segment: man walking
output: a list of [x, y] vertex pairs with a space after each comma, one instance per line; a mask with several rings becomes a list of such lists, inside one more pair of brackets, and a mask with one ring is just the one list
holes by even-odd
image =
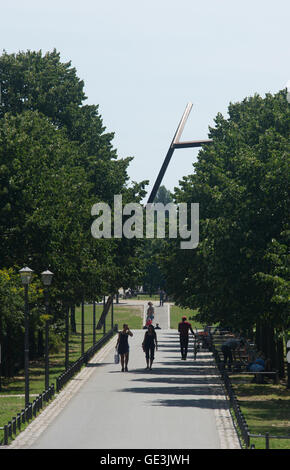
[[164, 302], [164, 295], [165, 293], [163, 289], [160, 291], [160, 306], [163, 306]]
[[186, 321], [188, 317], [184, 316], [183, 316], [181, 321], [178, 325], [178, 331], [180, 335], [180, 339], [181, 357], [182, 360], [186, 360], [188, 347], [189, 333], [189, 329], [192, 333], [194, 337], [195, 335], [190, 323]]

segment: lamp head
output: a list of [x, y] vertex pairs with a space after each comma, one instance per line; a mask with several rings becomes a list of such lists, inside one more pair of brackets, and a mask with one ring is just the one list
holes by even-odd
[[42, 281], [45, 286], [50, 286], [52, 281], [52, 276], [53, 278], [54, 273], [53, 273], [48, 270], [41, 273]]
[[28, 285], [31, 281], [33, 270], [27, 267], [25, 267], [20, 270], [19, 271], [21, 278], [22, 284], [24, 285]]

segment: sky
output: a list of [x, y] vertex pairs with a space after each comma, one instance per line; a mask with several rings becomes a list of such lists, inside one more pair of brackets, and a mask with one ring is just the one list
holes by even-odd
[[[12, 53], [29, 50], [41, 50], [45, 53], [56, 48], [64, 62], [70, 61], [80, 79], [84, 80], [87, 104], [98, 104], [106, 131], [115, 133], [113, 144], [120, 158], [130, 156], [134, 157], [128, 170], [131, 181], [149, 180], [148, 197], [162, 164], [187, 103], [192, 102], [193, 106], [180, 140], [199, 140], [208, 138], [209, 126], [214, 126], [214, 119], [219, 111], [226, 117], [229, 103], [240, 101], [255, 94], [275, 93], [284, 88], [290, 77], [290, 43], [289, 36], [290, 0], [145, 0], [49, 0], [10, 0], [0, 2], [0, 49]], [[198, 149], [177, 149], [174, 153], [162, 183], [172, 192], [182, 178], [193, 172], [193, 164], [197, 159]]]

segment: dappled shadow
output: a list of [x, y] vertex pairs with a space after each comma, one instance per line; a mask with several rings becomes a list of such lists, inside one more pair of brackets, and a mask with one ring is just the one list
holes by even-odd
[[[280, 399], [276, 400], [272, 399], [273, 400], [263, 400], [256, 401], [245, 400], [247, 401], [238, 400], [242, 410], [244, 405], [247, 409], [248, 420], [258, 423], [260, 433], [263, 426], [263, 422], [265, 422], [265, 429], [268, 433], [269, 429], [269, 421], [273, 419], [273, 415], [278, 424], [273, 423], [272, 425], [275, 430], [275, 435], [278, 431], [279, 427], [279, 422], [290, 422], [290, 411], [288, 401]], [[287, 426], [283, 425], [280, 431], [284, 435], [290, 434], [290, 425]], [[271, 403], [271, 406], [268, 404]]]
[[171, 331], [167, 331], [165, 335], [164, 333], [164, 337], [167, 337], [178, 336], [178, 334], [177, 330], [173, 330]]
[[[119, 392], [152, 395], [155, 397], [151, 404], [153, 406], [182, 407], [185, 407], [207, 409], [228, 409], [228, 405], [227, 401], [223, 399], [223, 394], [217, 389], [213, 398], [210, 398], [211, 392], [210, 385], [204, 385], [204, 387], [200, 386], [186, 387], [179, 386], [153, 387], [136, 387], [120, 389]], [[158, 395], [170, 395], [173, 397], [164, 399], [158, 397]], [[196, 397], [194, 398], [181, 398], [186, 396]], [[221, 399], [217, 399], [220, 395]], [[207, 395], [207, 398], [202, 397]]]
[[11, 395], [13, 394], [17, 394], [24, 395], [24, 389], [23, 384], [18, 386], [16, 385], [11, 386], [9, 385], [6, 389], [5, 384], [2, 390], [3, 393]]
[[178, 340], [179, 341], [174, 340], [168, 341], [159, 340], [158, 343], [158, 345], [163, 345], [161, 346], [170, 345], [174, 345], [178, 346], [180, 345], [180, 341]]
[[[171, 352], [169, 353], [175, 353], [179, 351], [178, 349], [166, 349], [165, 351], [165, 348], [163, 352], [167, 353]], [[158, 346], [158, 350], [161, 350], [162, 348]], [[176, 355], [175, 358], [176, 360]]]
[[88, 363], [87, 362], [86, 367], [101, 367], [105, 366], [109, 364], [113, 364], [113, 362], [111, 363]]
[[[198, 352], [196, 358], [197, 359], [204, 359], [208, 360], [209, 359], [208, 354], [202, 353], [203, 352]], [[173, 356], [165, 355], [168, 352], [172, 352], [170, 351], [164, 351], [164, 360], [165, 359], [169, 360], [170, 359], [177, 360], [178, 358], [179, 357], [175, 355]], [[187, 360], [194, 360], [193, 351], [193, 350], [191, 347], [188, 351], [187, 358]], [[181, 361], [181, 357], [179, 360]]]
[[[181, 351], [178, 349], [166, 349], [165, 351], [165, 348], [162, 352], [167, 353], [176, 352], [174, 353]], [[161, 349], [158, 345], [158, 350], [159, 352], [162, 348]], [[177, 356], [175, 356], [174, 358], [175, 360]]]
[[194, 366], [195, 367], [205, 368], [209, 367], [209, 364], [204, 362], [198, 361], [198, 359], [194, 360], [194, 358], [190, 358], [185, 361], [181, 360], [179, 361], [161, 362], [160, 360], [159, 364], [162, 364], [170, 366], [170, 365], [175, 366], [179, 366], [185, 367], [185, 368]]
[[[205, 379], [201, 377], [190, 377], [184, 376], [186, 377], [148, 377], [141, 379], [133, 379], [133, 381], [138, 382], [158, 383], [179, 384], [183, 385], [190, 384], [205, 384]], [[220, 385], [220, 380], [217, 378], [212, 377], [211, 379], [210, 377], [210, 382], [207, 383], [209, 386]]]
[[[184, 376], [191, 375], [204, 375], [204, 370], [196, 369], [192, 367], [187, 369], [175, 367], [176, 368], [169, 368], [163, 367], [159, 368], [158, 366], [154, 367], [154, 365], [152, 370], [148, 371], [148, 374], [153, 375], [180, 375]], [[144, 368], [140, 369], [133, 369], [130, 371], [136, 374], [144, 374]]]
[[264, 383], [259, 383], [253, 382], [254, 378], [254, 375], [239, 375], [238, 373], [234, 375], [229, 374], [232, 385], [236, 388], [236, 394], [241, 397], [245, 396], [248, 397], [252, 397], [264, 395], [265, 396], [277, 395], [284, 396], [285, 394], [290, 398], [289, 390], [285, 389], [282, 389], [277, 385], [273, 383], [273, 378], [265, 377], [264, 375]]
[[151, 406], [157, 406], [178, 407], [186, 407], [208, 409], [228, 409], [228, 403], [224, 400], [215, 400], [200, 398], [202, 399], [176, 399], [156, 400]]
[[[179, 386], [162, 387], [158, 386], [154, 387], [130, 387], [119, 390], [121, 392], [139, 393], [146, 394], [152, 394], [159, 395], [157, 394], [174, 395], [210, 395], [209, 387], [206, 383], [203, 387], [199, 386], [181, 387], [183, 386], [177, 387]], [[220, 393], [221, 397], [223, 395]]]

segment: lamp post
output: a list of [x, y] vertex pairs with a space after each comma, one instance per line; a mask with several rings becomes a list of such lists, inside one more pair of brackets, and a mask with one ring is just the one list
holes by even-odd
[[93, 345], [95, 345], [96, 341], [96, 302], [97, 301], [93, 300]]
[[25, 314], [24, 319], [25, 327], [24, 350], [24, 357], [25, 379], [25, 407], [29, 406], [29, 315], [28, 292], [28, 287], [31, 281], [33, 270], [27, 267], [25, 267], [19, 271], [21, 278], [22, 283], [24, 287], [25, 297]]
[[[45, 325], [45, 389], [47, 390], [49, 387], [49, 318], [47, 317]], [[50, 286], [52, 281], [53, 273], [48, 270], [41, 273], [41, 275], [42, 281], [45, 287], [45, 301], [46, 315], [48, 316], [50, 312], [49, 311], [49, 300], [48, 296], [49, 286]]]
[[[103, 333], [105, 336], [106, 330], [106, 314], [104, 317], [103, 329]], [[105, 295], [103, 298], [103, 311], [105, 311], [106, 304]]]
[[286, 355], [287, 362], [287, 388], [290, 389], [290, 340], [288, 340], [286, 346], [287, 357]]
[[114, 297], [113, 295], [111, 306], [111, 328], [113, 331], [114, 319]]
[[67, 370], [69, 366], [69, 312], [70, 308], [68, 304], [66, 307], [65, 330], [65, 370]]
[[84, 312], [84, 298], [82, 299], [81, 308], [81, 353], [82, 357], [84, 355], [85, 347], [85, 339], [84, 337], [85, 333], [85, 329]]

